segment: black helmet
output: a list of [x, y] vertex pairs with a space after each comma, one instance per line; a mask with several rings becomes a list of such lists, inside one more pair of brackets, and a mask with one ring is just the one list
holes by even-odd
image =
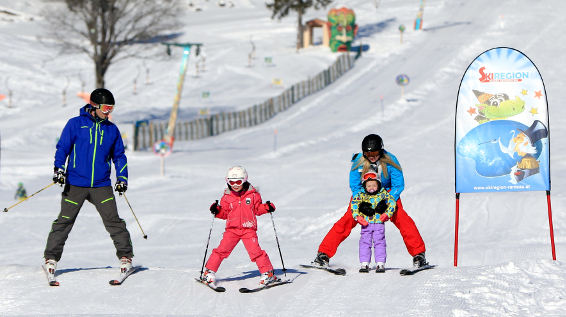
[[382, 156], [383, 152], [383, 143], [382, 138], [378, 135], [374, 134], [370, 134], [365, 137], [362, 142], [362, 152], [373, 152], [378, 151], [380, 152], [380, 156]]
[[113, 105], [116, 103], [112, 94], [109, 90], [102, 88], [98, 88], [93, 91], [90, 96], [90, 100], [95, 103], [100, 105], [101, 104], [106, 104]]

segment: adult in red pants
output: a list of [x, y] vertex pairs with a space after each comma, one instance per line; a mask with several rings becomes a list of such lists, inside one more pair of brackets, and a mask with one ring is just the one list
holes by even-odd
[[[382, 186], [387, 189], [397, 202], [397, 209], [390, 220], [399, 229], [409, 253], [413, 258], [413, 266], [418, 267], [426, 264], [425, 251], [425, 244], [413, 220], [403, 208], [400, 195], [404, 188], [404, 179], [401, 167], [396, 157], [383, 149], [383, 143], [381, 137], [372, 133], [362, 140], [362, 153], [355, 154], [352, 159], [352, 167], [350, 173], [350, 186], [353, 196], [363, 190], [361, 176], [373, 169], [381, 178]], [[350, 207], [348, 209], [342, 218], [335, 223], [323, 240], [319, 247], [317, 256], [312, 264], [328, 267], [330, 258], [334, 256], [340, 243], [346, 239], [357, 224], [352, 215]]]

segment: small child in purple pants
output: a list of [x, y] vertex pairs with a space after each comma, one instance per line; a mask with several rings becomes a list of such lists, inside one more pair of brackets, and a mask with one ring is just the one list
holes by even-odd
[[354, 219], [362, 225], [361, 234], [359, 244], [359, 259], [361, 263], [361, 267], [360, 272], [369, 273], [369, 264], [371, 263], [372, 243], [373, 240], [375, 262], [377, 263], [376, 273], [381, 273], [385, 272], [386, 252], [385, 229], [384, 223], [389, 220], [396, 208], [396, 203], [394, 199], [385, 189], [381, 187], [381, 182], [376, 172], [370, 171], [363, 175], [362, 180], [364, 191], [353, 197], [351, 204], [351, 208]]

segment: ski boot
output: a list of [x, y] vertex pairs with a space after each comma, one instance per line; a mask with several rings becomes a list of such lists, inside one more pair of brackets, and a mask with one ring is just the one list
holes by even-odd
[[121, 261], [120, 269], [120, 273], [123, 274], [127, 274], [132, 268], [132, 259], [125, 256], [123, 256], [120, 261]]
[[376, 273], [385, 273], [385, 271], [384, 262], [377, 262]]
[[315, 265], [322, 267], [329, 267], [329, 257], [325, 253], [319, 252], [316, 257], [312, 264]]
[[361, 269], [360, 267], [359, 273], [368, 273], [369, 271], [369, 262], [362, 262], [361, 265]]
[[425, 253], [426, 252], [421, 252], [423, 253], [418, 254], [413, 257], [413, 267], [415, 268], [419, 268], [423, 266], [428, 265], [428, 262], [426, 262]]
[[259, 284], [261, 286], [266, 286], [272, 283], [280, 281], [281, 280], [274, 275], [274, 270], [270, 270], [261, 274], [261, 278]]
[[215, 286], [216, 279], [215, 278], [215, 272], [211, 270], [207, 269], [206, 269], [201, 278], [201, 280], [207, 284]]
[[47, 273], [53, 275], [54, 277], [56, 269], [57, 265], [57, 261], [56, 261], [52, 259], [45, 259], [45, 267], [47, 271]]

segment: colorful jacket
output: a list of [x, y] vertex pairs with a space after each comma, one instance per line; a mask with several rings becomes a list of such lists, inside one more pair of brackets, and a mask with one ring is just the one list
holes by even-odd
[[387, 192], [388, 191], [383, 188], [382, 187], [378, 194], [370, 195], [365, 192], [366, 191], [359, 193], [355, 196], [354, 196], [351, 202], [351, 209], [354, 220], [359, 216], [363, 217], [368, 223], [381, 223], [380, 218], [381, 215], [376, 213], [374, 216], [369, 217], [365, 215], [359, 211], [359, 205], [363, 202], [367, 202], [371, 204], [374, 209], [380, 201], [385, 200], [388, 205], [388, 209], [384, 212], [391, 218], [396, 209], [396, 203], [392, 195]]
[[[399, 198], [401, 193], [404, 189], [404, 179], [402, 171], [390, 165], [387, 165], [388, 176], [386, 179], [382, 171], [381, 178], [382, 187], [388, 190], [395, 200], [396, 202]], [[362, 153], [358, 153], [353, 155], [349, 179], [350, 187], [352, 192], [352, 196], [355, 196], [360, 193], [364, 192], [361, 180], [362, 174], [363, 164], [356, 169], [352, 170], [359, 162], [363, 157]], [[401, 166], [395, 156], [385, 150], [383, 151], [397, 164]]]
[[268, 212], [267, 205], [262, 203], [262, 199], [260, 193], [252, 186], [248, 184], [249, 188], [244, 188], [239, 192], [235, 192], [228, 188], [225, 191], [220, 203], [220, 210], [215, 217], [226, 220], [226, 229], [251, 229], [255, 231], [257, 230], [257, 222], [256, 217], [264, 214]]
[[97, 120], [86, 110], [91, 106], [87, 105], [80, 109], [80, 115], [69, 120], [66, 125], [57, 144], [57, 149], [55, 155], [55, 168], [66, 169], [67, 184], [82, 187], [98, 187], [111, 186], [111, 159], [115, 165], [117, 179], [126, 182], [128, 177], [127, 162], [121, 135], [119, 129], [111, 122], [107, 120]]

